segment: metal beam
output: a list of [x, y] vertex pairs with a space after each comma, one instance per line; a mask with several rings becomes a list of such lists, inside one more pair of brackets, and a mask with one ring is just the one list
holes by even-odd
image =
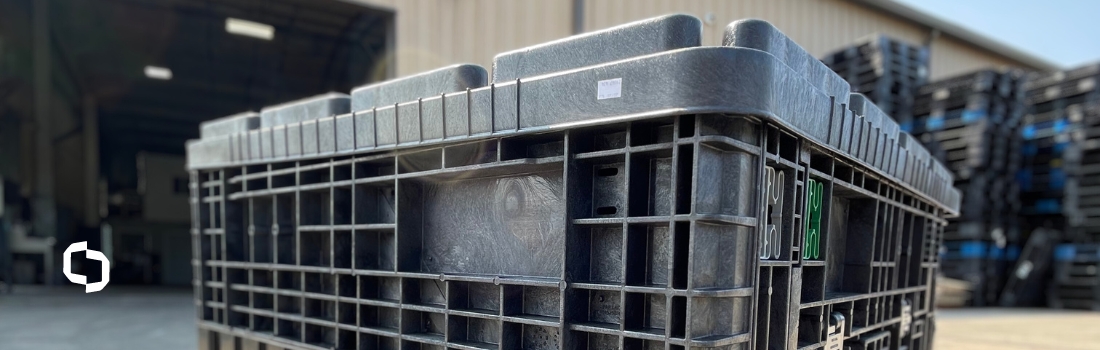
[[99, 227], [98, 193], [99, 171], [99, 124], [95, 98], [86, 97], [83, 102], [83, 128], [84, 176], [84, 223], [86, 227]]
[[[56, 237], [56, 210], [54, 194], [53, 149], [51, 122], [51, 56], [52, 46], [50, 38], [49, 9], [49, 0], [33, 0], [33, 47], [34, 67], [35, 159], [34, 194], [33, 198], [35, 232], [45, 237]], [[53, 256], [48, 250], [44, 257], [46, 284], [53, 284]]]
[[168, 123], [137, 120], [131, 120], [131, 122], [126, 124], [118, 124], [112, 123], [103, 125], [102, 130], [107, 137], [112, 139], [111, 142], [118, 142], [112, 138], [131, 138], [141, 135], [145, 137], [164, 138], [174, 138], [179, 140], [180, 146], [183, 146], [185, 140], [199, 138], [198, 123], [184, 126], [174, 126]]
[[[281, 5], [287, 10], [276, 13], [266, 11], [279, 3], [275, 2], [268, 3], [264, 2], [265, 6], [247, 7], [234, 6], [226, 3], [199, 3], [175, 2], [170, 5], [146, 1], [124, 0], [114, 0], [114, 2], [128, 6], [138, 6], [151, 9], [161, 10], [191, 17], [218, 19], [223, 22], [225, 17], [234, 17], [261, 22], [285, 30], [288, 22], [285, 18], [292, 15], [297, 16], [302, 16], [305, 21], [296, 24], [302, 32], [325, 36], [333, 36], [338, 33], [345, 21], [351, 17], [352, 11], [334, 13], [320, 13], [312, 9], [320, 7], [313, 3], [297, 8], [292, 5]], [[371, 9], [364, 9], [368, 11], [376, 11]], [[379, 15], [384, 13], [378, 10]]]
[[119, 100], [104, 101], [101, 104], [109, 107], [116, 101], [120, 104], [138, 100], [165, 101], [184, 101], [187, 105], [198, 107], [189, 109], [203, 110], [201, 105], [214, 106], [247, 106], [250, 100], [264, 100], [273, 99], [277, 92], [304, 92], [308, 90], [287, 86], [287, 88], [267, 87], [266, 84], [250, 89], [240, 87], [243, 83], [231, 83], [214, 84], [190, 79], [186, 80], [165, 82], [159, 86], [151, 84], [133, 84], [128, 86], [126, 90], [117, 95], [111, 95]]
[[100, 108], [100, 115], [101, 127], [108, 123], [113, 123], [121, 118], [138, 118], [145, 120], [162, 121], [168, 123], [197, 123], [208, 120], [251, 110], [246, 107], [232, 107], [219, 109], [195, 110], [165, 107], [150, 103], [130, 104], [120, 105], [114, 108]]
[[[340, 83], [341, 82], [350, 80], [347, 76], [350, 71], [350, 62], [352, 46], [346, 44], [344, 45], [336, 45], [333, 49], [329, 51], [329, 56], [324, 67], [324, 76], [330, 87]], [[348, 22], [346, 26], [342, 31], [340, 35], [341, 38], [349, 38], [349, 42], [362, 36], [362, 33], [374, 27], [374, 22], [381, 20], [374, 16], [368, 16], [363, 12], [354, 19]], [[343, 64], [338, 63], [342, 60]]]
[[185, 150], [185, 142], [190, 138], [176, 137], [169, 137], [162, 135], [136, 135], [132, 137], [120, 138], [112, 140], [104, 140], [103, 147], [106, 151], [103, 153], [117, 158], [117, 153], [111, 153], [121, 149], [129, 149], [147, 151], [159, 153], [184, 154]]

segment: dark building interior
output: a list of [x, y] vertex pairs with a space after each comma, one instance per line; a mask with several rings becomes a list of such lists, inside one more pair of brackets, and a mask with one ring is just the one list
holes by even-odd
[[[348, 91], [355, 86], [392, 77], [393, 13], [348, 1], [274, 0], [8, 0], [0, 2], [0, 177], [4, 183], [0, 233], [0, 271], [0, 280], [50, 284], [63, 283], [61, 254], [70, 243], [88, 241], [88, 248], [103, 251], [113, 263], [111, 283], [186, 285], [191, 281], [187, 175], [184, 158], [185, 141], [199, 137], [199, 124], [207, 120], [330, 91]], [[98, 268], [82, 269], [97, 264], [77, 256], [73, 269], [89, 275], [89, 282], [97, 280]]]

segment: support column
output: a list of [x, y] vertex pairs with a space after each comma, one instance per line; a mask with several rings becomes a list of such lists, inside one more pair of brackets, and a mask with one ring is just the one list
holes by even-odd
[[99, 201], [99, 163], [100, 159], [99, 144], [98, 114], [96, 100], [91, 97], [86, 97], [83, 102], [83, 125], [84, 177], [83, 187], [84, 191], [84, 226], [91, 228], [98, 227], [100, 222]]
[[[34, 215], [34, 229], [37, 234], [51, 238], [56, 236], [56, 210], [54, 194], [53, 149], [50, 105], [51, 93], [51, 57], [49, 11], [49, 0], [35, 0], [33, 6], [33, 46], [34, 68], [34, 108], [35, 140], [34, 144], [35, 160], [33, 205]], [[46, 284], [53, 284], [53, 256], [48, 252], [44, 257]]]

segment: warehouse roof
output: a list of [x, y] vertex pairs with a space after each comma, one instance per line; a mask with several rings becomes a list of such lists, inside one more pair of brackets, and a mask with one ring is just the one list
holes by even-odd
[[1058, 65], [966, 28], [894, 0], [851, 0], [912, 21], [938, 31], [942, 34], [951, 36], [986, 50], [996, 53], [1013, 60], [1037, 69], [1050, 71], [1062, 69]]

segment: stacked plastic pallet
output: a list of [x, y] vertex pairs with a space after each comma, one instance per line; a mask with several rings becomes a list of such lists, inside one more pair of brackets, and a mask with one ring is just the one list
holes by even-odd
[[701, 21], [677, 14], [497, 55], [491, 81], [480, 66], [457, 66], [281, 106], [204, 124], [202, 138], [188, 144], [194, 212], [195, 283], [201, 342], [204, 348], [387, 349], [745, 349], [798, 348], [929, 349], [934, 326], [933, 287], [945, 217], [957, 214], [959, 197], [945, 168], [877, 108], [850, 92], [847, 84], [768, 23], [750, 20], [729, 25], [723, 47], [700, 47]]
[[1057, 308], [1068, 308], [1094, 310], [1100, 311], [1100, 244], [1061, 244], [1055, 250], [1054, 276], [1047, 291], [1048, 301], [1051, 306]]
[[1100, 79], [1100, 65], [1091, 65], [1082, 68], [1040, 76], [1028, 83], [1027, 101], [1032, 107], [1025, 119], [1022, 134], [1024, 141], [1024, 167], [1019, 174], [1025, 213], [1033, 227], [1048, 227], [1062, 231], [1063, 240], [1074, 242], [1100, 242], [1100, 88], [1096, 87]]
[[823, 62], [849, 82], [853, 90], [867, 96], [887, 114], [904, 127], [908, 127], [911, 122], [917, 89], [927, 81], [929, 60], [928, 48], [910, 44], [882, 35], [874, 35], [862, 40], [854, 45], [825, 56]]
[[1083, 218], [1083, 241], [1100, 243], [1100, 101], [1090, 103], [1083, 113], [1083, 120], [1086, 125], [1082, 150], [1081, 180], [1079, 190], [1079, 203], [1081, 214]]
[[1093, 244], [1100, 242], [1100, 87], [1100, 63], [1075, 69], [1041, 76], [1029, 82], [1028, 100], [1031, 105], [1030, 114], [1026, 116], [1023, 130], [1025, 165], [1019, 176], [1023, 191], [1024, 211], [1030, 226], [1049, 228], [1060, 232], [1059, 240], [1073, 245], [1060, 246], [1055, 252], [1054, 279], [1047, 290], [1047, 301], [1051, 306], [1061, 307], [1095, 309], [1100, 296], [1089, 292], [1100, 280], [1089, 282], [1079, 271], [1096, 268], [1089, 261], [1080, 262], [1074, 250], [1091, 251]]
[[[1079, 190], [1079, 205], [1083, 220], [1082, 224], [1084, 237], [1082, 241], [1100, 243], [1100, 98], [1096, 97], [1100, 89], [1094, 87], [1093, 98], [1097, 99], [1085, 106], [1082, 116], [1085, 127], [1082, 155], [1081, 178]], [[1100, 74], [1094, 76], [1093, 81], [1100, 82]], [[1100, 71], [1100, 66], [1092, 66], [1094, 70]]]
[[965, 304], [969, 306], [990, 306], [997, 305], [1010, 272], [1020, 254], [1019, 246], [1013, 244], [1003, 248], [992, 242], [976, 240], [964, 240], [960, 241], [944, 241], [945, 250], [941, 258], [941, 271], [944, 276], [955, 279], [965, 281], [969, 284], [970, 295]]
[[[1052, 74], [1037, 75], [1027, 83], [1027, 102], [1030, 106], [1022, 126], [1024, 164], [1018, 177], [1021, 185], [1021, 196], [1027, 227], [1046, 229], [1053, 233], [1052, 242], [1100, 242], [1100, 89], [1096, 86], [1100, 78], [1100, 65], [1090, 65]], [[1057, 307], [1080, 307], [1086, 305], [1082, 299], [1062, 300], [1054, 287], [1058, 282], [1045, 281], [1051, 273], [1033, 267], [1030, 274], [1040, 276], [1040, 281], [1032, 281], [1031, 286], [1020, 284], [1021, 293], [1037, 295], [1045, 290], [1048, 304]], [[1056, 263], [1053, 268], [1054, 276], [1065, 275], [1070, 264]], [[1018, 264], [1015, 274], [1023, 273], [1022, 267], [1032, 267]], [[1025, 247], [1024, 251], [1042, 252], [1042, 249], [1030, 249]], [[1052, 254], [1053, 248], [1047, 248], [1046, 255]], [[1034, 265], [1042, 266], [1037, 260]]]
[[915, 105], [913, 122], [908, 131], [922, 142], [937, 159], [943, 162], [955, 176], [954, 184], [963, 194], [960, 216], [952, 219], [944, 234], [945, 245], [950, 250], [943, 263], [944, 274], [948, 277], [969, 281], [975, 289], [970, 305], [979, 306], [995, 304], [1012, 261], [1005, 260], [1019, 254], [1005, 254], [1012, 251], [1018, 252], [1021, 243], [1019, 186], [1015, 178], [1021, 163], [1021, 140], [1019, 136], [1019, 126], [1025, 111], [1023, 83], [1025, 79], [1021, 72], [985, 70], [931, 83], [921, 87]]

